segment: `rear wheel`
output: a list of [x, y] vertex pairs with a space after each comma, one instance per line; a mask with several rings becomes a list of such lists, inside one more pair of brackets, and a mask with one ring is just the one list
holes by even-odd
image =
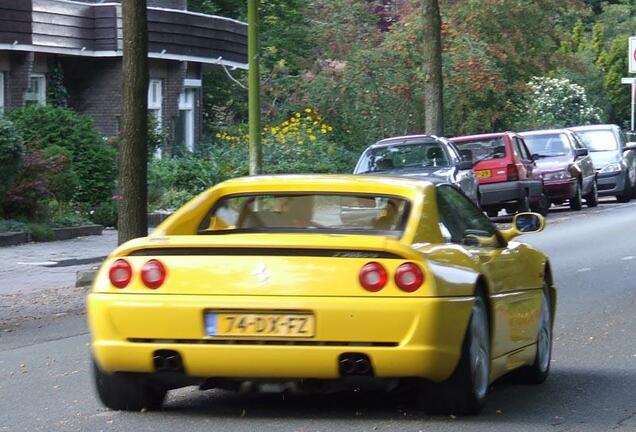
[[541, 313], [537, 338], [537, 350], [534, 362], [531, 366], [525, 368], [520, 371], [522, 381], [528, 384], [541, 384], [546, 380], [549, 374], [552, 350], [552, 323], [551, 304], [549, 295], [547, 285], [544, 285], [544, 291], [541, 309]]
[[93, 360], [93, 371], [95, 384], [100, 401], [107, 407], [114, 410], [133, 411], [139, 411], [143, 409], [152, 410], [160, 409], [166, 396], [167, 390], [140, 374], [128, 373], [122, 373], [108, 374], [100, 370], [97, 364]]
[[481, 411], [485, 403], [489, 383], [490, 369], [490, 335], [486, 302], [483, 295], [478, 295], [473, 306], [471, 317], [463, 344], [462, 353], [458, 366], [452, 376], [446, 381], [440, 384], [432, 386], [424, 396], [423, 401], [425, 410], [432, 413], [445, 414], [476, 415]]
[[582, 197], [581, 184], [578, 180], [576, 184], [576, 189], [573, 197], [570, 198], [569, 203], [571, 209], [577, 211], [582, 209]]
[[628, 173], [625, 174], [625, 179], [623, 187], [622, 192], [621, 194], [616, 196], [618, 202], [625, 203], [629, 202], [630, 201], [632, 196], [631, 191], [631, 185], [629, 179]]
[[534, 203], [533, 203], [531, 207], [532, 211], [539, 213], [544, 216], [547, 216], [551, 204], [549, 199], [545, 193], [542, 193], [539, 199]]
[[596, 178], [593, 182], [592, 190], [585, 196], [586, 203], [588, 207], [594, 207], [598, 206], [598, 188]]

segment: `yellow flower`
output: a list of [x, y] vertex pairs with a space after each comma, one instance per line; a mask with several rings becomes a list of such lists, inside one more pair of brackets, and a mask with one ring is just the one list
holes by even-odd
[[271, 130], [271, 134], [274, 135], [278, 132], [278, 129], [276, 127], [272, 127]]
[[328, 131], [331, 132], [333, 131], [333, 127], [329, 126], [328, 127]]
[[307, 121], [311, 122], [312, 120], [313, 122], [313, 118], [311, 116], [307, 116]]
[[221, 134], [217, 132], [215, 136], [217, 137], [215, 138], [220, 138], [221, 136]]
[[306, 108], [305, 111], [307, 113], [311, 113], [312, 112], [311, 108]]
[[296, 113], [295, 116], [296, 118], [300, 118], [301, 116], [301, 114], [300, 113]]
[[317, 139], [318, 138], [314, 135], [309, 135], [309, 140], [312, 141], [316, 141]]

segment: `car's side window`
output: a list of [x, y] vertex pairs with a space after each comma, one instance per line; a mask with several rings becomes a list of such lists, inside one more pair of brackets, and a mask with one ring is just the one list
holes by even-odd
[[450, 236], [450, 242], [468, 245], [491, 247], [501, 247], [496, 228], [488, 218], [466, 197], [451, 185], [441, 185], [437, 187], [437, 202], [439, 214], [439, 222], [443, 227], [441, 231]]
[[578, 149], [582, 149], [585, 148], [585, 147], [575, 134], [570, 134], [570, 139], [573, 144], [574, 144], [574, 148]]
[[514, 137], [514, 141], [515, 145], [518, 149], [520, 155], [522, 159], [527, 160], [531, 160], [531, 157], [526, 147], [524, 142], [519, 138], [518, 137]]

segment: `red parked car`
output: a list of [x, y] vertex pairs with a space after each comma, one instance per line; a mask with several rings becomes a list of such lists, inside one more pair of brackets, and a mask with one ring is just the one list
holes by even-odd
[[532, 210], [546, 215], [550, 206], [550, 202], [544, 192], [542, 178], [535, 172], [536, 168], [535, 162], [522, 137], [512, 132], [496, 133], [455, 137], [450, 140], [459, 150], [463, 158], [474, 163], [473, 169], [479, 180], [479, 190], [481, 207], [489, 216], [494, 217], [503, 209], [510, 213]]

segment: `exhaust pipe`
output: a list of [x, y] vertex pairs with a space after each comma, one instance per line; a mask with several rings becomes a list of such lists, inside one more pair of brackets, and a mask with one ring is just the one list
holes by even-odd
[[154, 356], [153, 357], [153, 364], [156, 371], [162, 371], [166, 370], [166, 366], [165, 357], [160, 355], [156, 355]]
[[349, 358], [344, 358], [340, 360], [340, 366], [341, 374], [344, 375], [350, 375], [354, 373], [355, 369], [355, 364], [353, 360]]
[[156, 372], [182, 372], [184, 369], [183, 362], [179, 353], [175, 351], [169, 350], [159, 350], [154, 353], [153, 358], [153, 364]]
[[167, 370], [172, 371], [176, 371], [180, 369], [180, 361], [178, 357], [173, 355], [169, 355], [171, 356], [166, 356], [165, 361], [165, 365]]
[[363, 358], [356, 360], [354, 364], [354, 369], [356, 374], [364, 375], [370, 372], [371, 369], [369, 361], [366, 359], [361, 359]]

